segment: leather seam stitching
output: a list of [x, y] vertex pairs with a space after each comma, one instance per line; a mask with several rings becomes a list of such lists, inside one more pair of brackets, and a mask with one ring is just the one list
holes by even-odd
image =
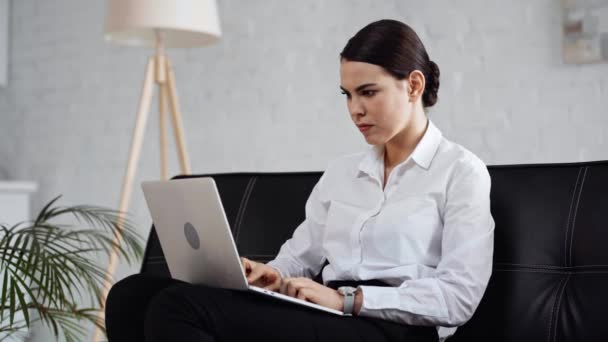
[[552, 333], [554, 314], [555, 308], [557, 304], [557, 298], [560, 288], [561, 290], [562, 283], [564, 283], [567, 278], [565, 276], [564, 278], [560, 280], [559, 286], [555, 289], [554, 294], [555, 292], [555, 299], [553, 304], [552, 307], [549, 319], [550, 319], [549, 324], [547, 336], [547, 342], [551, 342], [551, 331]]
[[247, 206], [250, 196], [253, 191], [254, 186], [257, 180], [257, 176], [255, 176], [251, 179], [250, 183], [250, 187], [249, 187], [243, 202], [243, 208], [235, 234], [235, 241], [238, 246], [238, 238], [240, 234], [242, 222]]
[[575, 188], [573, 190], [568, 216], [566, 224], [566, 230], [564, 238], [564, 265], [569, 266], [568, 244], [568, 240], [571, 224], [571, 220], [573, 208], [574, 200], [576, 196], [578, 189], [581, 172], [584, 167], [579, 167], [577, 177], [575, 184]]
[[522, 269], [517, 270], [509, 269], [495, 269], [492, 271], [501, 272], [510, 272], [535, 273], [558, 274], [608, 274], [608, 270], [590, 271], [578, 271], [574, 272], [570, 271], [565, 271], [543, 270], [538, 270], [528, 269], [530, 270]]
[[[552, 268], [563, 268], [566, 266], [561, 266], [546, 264], [535, 264], [515, 263], [511, 263], [497, 262], [493, 264], [496, 265], [506, 265], [527, 266], [534, 266]], [[569, 268], [585, 267], [594, 266], [608, 266], [608, 264], [591, 264], [589, 265], [569, 266]]]
[[571, 274], [568, 274], [561, 288], [557, 304], [557, 309], [555, 313], [555, 317], [554, 322], [555, 322], [554, 327], [553, 341], [556, 342], [558, 317], [560, 311], [561, 303], [566, 286], [570, 278]]
[[587, 173], [588, 167], [585, 167], [581, 183], [579, 188], [576, 206], [574, 212], [574, 214], [571, 226], [570, 235], [570, 239], [569, 254], [568, 252], [569, 258], [569, 265], [572, 265], [572, 253], [573, 239], [576, 219], [579, 206], [580, 200], [582, 193], [585, 180]]
[[253, 178], [254, 177], [250, 178], [244, 191], [243, 196], [239, 204], [239, 208], [237, 212], [237, 215], [235, 219], [234, 225], [235, 245], [238, 241], [236, 237], [238, 229], [239, 229], [242, 214], [247, 195], [249, 191]]
[[608, 264], [592, 264], [588, 265], [570, 266], [557, 266], [553, 265], [531, 264], [509, 263], [495, 263], [494, 266], [519, 266], [531, 268], [535, 268], [558, 269], [584, 268], [593, 267], [608, 267]]

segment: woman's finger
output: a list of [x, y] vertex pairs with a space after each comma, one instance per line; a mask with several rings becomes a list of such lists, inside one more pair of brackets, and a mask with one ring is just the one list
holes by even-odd
[[241, 263], [244, 271], [247, 276], [251, 271], [252, 267], [250, 260], [247, 259], [243, 257], [241, 257]]
[[282, 281], [280, 288], [280, 292], [287, 295], [294, 297], [295, 297], [299, 288], [306, 286], [308, 282], [307, 283], [308, 278], [287, 278]]
[[310, 296], [311, 296], [313, 291], [310, 288], [306, 288], [304, 287], [299, 289], [297, 294], [296, 298], [303, 300], [310, 301]]
[[280, 293], [285, 294], [287, 294], [287, 286], [289, 282], [290, 278], [283, 278], [280, 285]]
[[290, 281], [287, 285], [287, 295], [291, 296], [292, 297], [296, 297], [297, 291], [298, 289], [295, 284], [294, 281]]
[[261, 278], [261, 286], [267, 286], [271, 284], [273, 284], [277, 281], [279, 277], [276, 273], [271, 270], [267, 268], [266, 269], [264, 273], [264, 274]]
[[247, 276], [247, 282], [251, 284], [258, 281], [263, 275], [264, 274], [264, 270], [263, 267], [258, 267], [257, 265], [253, 265], [251, 271]]
[[268, 290], [275, 291], [279, 291], [280, 293], [280, 288], [281, 282], [280, 278], [276, 277], [278, 278], [273, 282], [270, 284], [265, 286], [264, 288]]

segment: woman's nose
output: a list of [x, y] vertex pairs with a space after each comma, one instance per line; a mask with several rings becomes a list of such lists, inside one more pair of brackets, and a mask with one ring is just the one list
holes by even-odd
[[364, 115], [365, 112], [361, 102], [354, 98], [350, 101], [349, 105], [349, 109], [350, 115], [354, 117]]

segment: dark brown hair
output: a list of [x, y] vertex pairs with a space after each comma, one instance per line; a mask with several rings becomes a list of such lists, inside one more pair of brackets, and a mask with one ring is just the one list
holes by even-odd
[[422, 97], [423, 107], [431, 107], [437, 102], [440, 71], [436, 63], [430, 60], [424, 46], [415, 31], [407, 25], [397, 20], [384, 19], [369, 24], [356, 33], [347, 43], [340, 55], [343, 59], [374, 64], [382, 67], [395, 78], [401, 80], [406, 78], [414, 69], [424, 73], [426, 84]]

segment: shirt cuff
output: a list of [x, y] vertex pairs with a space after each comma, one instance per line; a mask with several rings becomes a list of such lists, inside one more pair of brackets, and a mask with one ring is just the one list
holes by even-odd
[[363, 295], [363, 301], [359, 314], [363, 316], [368, 316], [384, 318], [391, 310], [397, 310], [401, 312], [400, 315], [405, 315], [409, 314], [439, 318], [444, 318], [448, 317], [446, 303], [436, 281], [426, 282], [420, 285], [420, 281], [416, 281], [416, 286], [412, 287], [407, 284], [395, 287], [359, 286]]
[[363, 300], [359, 315], [366, 316], [377, 316], [372, 313], [377, 310], [386, 309], [395, 309], [399, 308], [400, 297], [396, 287], [361, 286], [359, 286], [363, 296]]

